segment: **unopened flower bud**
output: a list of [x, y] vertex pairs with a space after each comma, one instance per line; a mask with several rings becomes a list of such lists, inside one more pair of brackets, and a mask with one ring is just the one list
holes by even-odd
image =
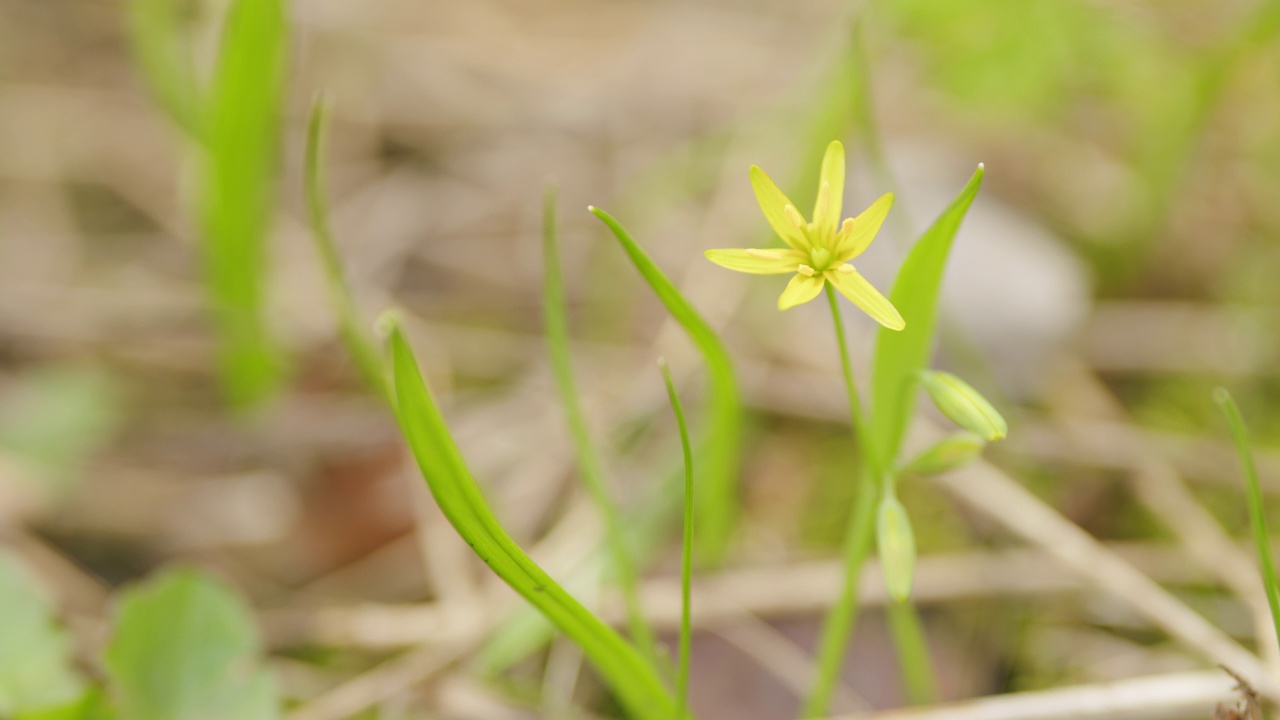
[[961, 431], [944, 438], [916, 457], [903, 468], [903, 472], [925, 475], [934, 475], [954, 470], [969, 464], [980, 456], [987, 443], [982, 437], [967, 431]]
[[905, 602], [909, 597], [912, 583], [916, 553], [913, 531], [906, 510], [893, 494], [888, 493], [879, 506], [877, 518], [877, 534], [879, 555], [886, 588], [891, 598], [900, 603]]
[[995, 408], [974, 388], [956, 376], [946, 372], [925, 371], [922, 380], [925, 389], [939, 410], [959, 426], [976, 434], [988, 441], [994, 441], [1006, 437], [1008, 430], [1007, 422]]

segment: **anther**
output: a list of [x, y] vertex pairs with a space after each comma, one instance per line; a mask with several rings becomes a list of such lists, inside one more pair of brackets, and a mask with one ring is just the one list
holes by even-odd
[[854, 218], [848, 218], [843, 221], [840, 230], [840, 234], [848, 234], [852, 232], [855, 223]]
[[842, 273], [848, 274], [856, 272], [854, 266], [848, 263], [844, 263], [838, 267], [838, 271]]
[[804, 264], [799, 264], [797, 270], [799, 273], [808, 277], [813, 277], [815, 274], [815, 270], [811, 267]]

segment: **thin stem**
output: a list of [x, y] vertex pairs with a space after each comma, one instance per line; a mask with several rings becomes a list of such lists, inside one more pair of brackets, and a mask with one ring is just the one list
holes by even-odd
[[681, 582], [681, 598], [682, 602], [676, 699], [680, 707], [680, 718], [688, 717], [688, 693], [691, 639], [691, 581], [692, 571], [694, 498], [693, 491], [693, 467], [691, 446], [684, 413], [668, 366], [664, 360], [658, 360], [679, 431], [684, 461], [685, 484], [684, 501], [684, 521], [682, 547]]
[[888, 619], [903, 678], [906, 695], [911, 704], [923, 705], [935, 702], [938, 692], [922, 624], [916, 607], [909, 602], [903, 603], [890, 602], [888, 606]]
[[[891, 492], [894, 479], [891, 473], [881, 472], [882, 460], [876, 455], [870, 437], [870, 429], [864, 421], [837, 297], [832, 287], [827, 285], [826, 290], [834, 326], [848, 401], [852, 432], [861, 452], [862, 467], [859, 473], [859, 483], [843, 548], [844, 575], [840, 595], [825, 620], [818, 648], [818, 676], [803, 709], [803, 717], [810, 718], [826, 715], [857, 620], [859, 581], [862, 567], [871, 552], [875, 528], [876, 502], [881, 492]], [[936, 695], [936, 685], [922, 628], [913, 605], [895, 605], [889, 609], [891, 631], [908, 695], [914, 703], [930, 702]]]
[[618, 511], [609, 495], [601, 460], [591, 440], [588, 423], [582, 411], [574, 381], [569, 346], [569, 333], [564, 286], [559, 257], [556, 212], [556, 191], [549, 185], [545, 191], [543, 226], [545, 276], [544, 293], [544, 319], [553, 374], [575, 450], [582, 480], [604, 522], [606, 544], [617, 574], [617, 582], [624, 600], [631, 639], [656, 668], [656, 639], [639, 599], [637, 572], [629, 553]]
[[828, 284], [825, 288], [832, 316], [846, 389], [852, 432], [861, 452], [862, 464], [850, 522], [843, 546], [844, 576], [840, 596], [829, 612], [824, 623], [818, 649], [817, 678], [803, 709], [803, 716], [809, 718], [826, 715], [843, 663], [850, 637], [855, 627], [858, 611], [858, 589], [861, 569], [870, 553], [875, 525], [876, 500], [879, 488], [877, 477], [879, 464], [870, 441], [868, 429], [863, 421], [862, 410], [854, 378], [839, 306], [834, 289]]
[[1250, 446], [1246, 427], [1238, 407], [1229, 392], [1220, 387], [1215, 393], [1215, 399], [1227, 419], [1245, 479], [1252, 530], [1262, 571], [1265, 589], [1278, 642], [1280, 642], [1280, 585], [1271, 551], [1263, 497], [1260, 488], [1257, 471]]

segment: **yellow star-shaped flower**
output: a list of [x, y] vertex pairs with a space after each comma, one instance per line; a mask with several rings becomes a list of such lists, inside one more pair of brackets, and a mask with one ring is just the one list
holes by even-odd
[[862, 253], [872, 242], [893, 203], [892, 193], [883, 195], [857, 217], [840, 221], [845, 175], [845, 156], [842, 144], [834, 140], [826, 150], [821, 169], [820, 184], [811, 223], [806, 221], [794, 205], [761, 168], [753, 165], [750, 170], [750, 180], [763, 213], [771, 226], [790, 249], [713, 249], [706, 252], [708, 259], [728, 269], [755, 274], [777, 274], [796, 273], [779, 298], [778, 309], [785, 310], [815, 299], [828, 281], [842, 294], [879, 323], [893, 330], [902, 330], [906, 323], [894, 306], [848, 262]]

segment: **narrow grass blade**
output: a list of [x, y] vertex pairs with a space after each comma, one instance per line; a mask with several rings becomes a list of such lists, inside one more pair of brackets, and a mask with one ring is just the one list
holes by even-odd
[[187, 4], [171, 0], [132, 0], [129, 4], [130, 35], [135, 60], [158, 104], [180, 127], [194, 138], [201, 138], [204, 134], [200, 87], [188, 38], [183, 37], [181, 10]]
[[659, 364], [680, 436], [685, 469], [681, 577], [681, 617], [676, 697], [681, 709], [680, 718], [687, 717], [691, 637], [691, 597], [692, 557], [694, 522], [694, 496], [693, 457], [684, 412], [668, 366], [664, 360], [660, 360]]
[[1224, 388], [1218, 388], [1214, 393], [1215, 400], [1226, 417], [1245, 479], [1252, 532], [1256, 546], [1266, 593], [1278, 642], [1280, 642], [1280, 584], [1271, 550], [1263, 497], [1246, 427], [1238, 407], [1229, 392]]
[[304, 176], [305, 193], [311, 230], [321, 259], [331, 302], [338, 318], [340, 334], [363, 379], [371, 391], [389, 402], [390, 398], [385, 368], [381, 355], [372, 338], [360, 321], [351, 290], [346, 280], [329, 219], [328, 207], [324, 190], [322, 143], [328, 108], [328, 104], [324, 96], [318, 96], [313, 104], [308, 124]]
[[274, 187], [286, 69], [286, 20], [282, 0], [237, 0], [230, 8], [207, 106], [201, 213], [209, 288], [221, 342], [220, 354], [225, 388], [232, 403], [243, 408], [255, 404], [266, 398], [276, 387], [282, 374], [265, 322], [266, 243], [274, 200]]
[[400, 427], [443, 514], [489, 568], [570, 638], [580, 646], [631, 716], [643, 720], [671, 720], [678, 707], [653, 668], [636, 648], [582, 606], [536, 564], [512, 540], [495, 518], [453, 441], [439, 409], [419, 371], [417, 362], [400, 328], [392, 324], [389, 334], [393, 387]]
[[957, 231], [981, 185], [985, 169], [980, 166], [957, 197], [915, 244], [900, 270], [889, 298], [906, 321], [906, 328], [897, 332], [880, 329], [877, 339], [873, 368], [871, 431], [873, 446], [867, 450], [877, 454], [879, 468], [892, 468], [914, 410], [916, 393], [913, 378], [928, 362], [934, 339], [938, 299], [947, 257]]
[[645, 617], [639, 600], [637, 571], [627, 547], [617, 509], [609, 496], [602, 462], [592, 442], [586, 419], [582, 411], [574, 381], [569, 346], [569, 329], [563, 277], [559, 259], [555, 190], [548, 186], [544, 199], [543, 232], [544, 266], [544, 320], [552, 370], [574, 446], [582, 479], [604, 521], [607, 545], [626, 607], [631, 638], [643, 652], [653, 658], [656, 645], [653, 631]]
[[589, 209], [609, 227], [634, 265], [667, 310], [689, 335], [706, 362], [711, 381], [709, 396], [710, 418], [708, 433], [703, 449], [700, 478], [698, 484], [697, 510], [702, 530], [698, 542], [699, 555], [708, 562], [717, 562], [723, 555], [737, 520], [740, 505], [738, 491], [739, 454], [742, 431], [742, 414], [740, 396], [729, 355], [721, 340], [620, 223], [605, 211], [594, 207]]

